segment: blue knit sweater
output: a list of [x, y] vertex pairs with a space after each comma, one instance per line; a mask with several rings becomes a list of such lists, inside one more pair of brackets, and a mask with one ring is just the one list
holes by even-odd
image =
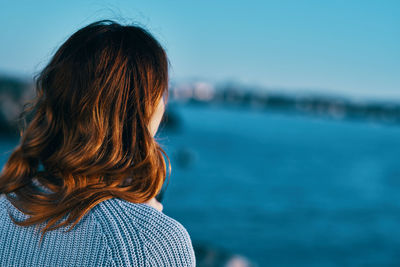
[[19, 221], [28, 217], [18, 210], [4, 196], [0, 195], [0, 266], [134, 266], [195, 266], [195, 257], [190, 237], [187, 231], [180, 223], [154, 208], [146, 204], [136, 204], [117, 198], [110, 199], [102, 202], [89, 211], [70, 232], [66, 232], [67, 228], [62, 227], [52, 231], [47, 232], [39, 247], [40, 231], [34, 226], [22, 227], [14, 224], [9, 217], [7, 210]]

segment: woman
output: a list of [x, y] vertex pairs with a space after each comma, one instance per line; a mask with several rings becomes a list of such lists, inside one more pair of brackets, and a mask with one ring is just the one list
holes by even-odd
[[10, 156], [0, 176], [0, 266], [195, 266], [195, 258], [190, 238], [185, 228], [178, 222], [162, 213], [162, 205], [154, 199], [163, 186], [167, 172], [163, 154], [167, 157], [170, 172], [169, 158], [154, 138], [163, 115], [168, 94], [168, 61], [164, 48], [145, 30], [136, 26], [123, 26], [112, 21], [99, 21], [82, 28], [71, 36], [58, 50], [48, 64], [36, 79], [37, 96], [20, 116], [30, 118], [30, 122], [21, 133], [20, 143]]

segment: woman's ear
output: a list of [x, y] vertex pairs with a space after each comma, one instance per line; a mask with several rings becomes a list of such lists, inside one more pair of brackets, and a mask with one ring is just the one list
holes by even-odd
[[161, 98], [160, 101], [159, 101], [155, 111], [150, 120], [149, 125], [149, 130], [153, 137], [156, 133], [161, 122], [163, 115], [165, 111], [165, 106], [163, 98]]

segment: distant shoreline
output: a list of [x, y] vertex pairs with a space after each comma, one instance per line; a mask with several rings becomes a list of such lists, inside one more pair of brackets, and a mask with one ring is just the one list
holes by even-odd
[[[193, 82], [189, 83], [176, 84], [170, 88], [170, 101], [195, 104], [200, 105], [218, 105], [239, 106], [252, 109], [296, 114], [317, 116], [342, 120], [362, 120], [395, 125], [400, 125], [400, 103], [386, 101], [353, 101], [345, 97], [313, 95], [284, 94], [265, 90], [254, 90], [234, 84], [228, 84], [216, 86], [205, 82]], [[20, 79], [9, 76], [0, 76], [0, 134], [5, 135], [15, 135], [19, 132], [17, 120], [25, 102], [34, 97], [33, 84], [24, 79]], [[170, 114], [170, 117], [179, 115], [177, 114]]]
[[258, 110], [273, 111], [333, 118], [334, 119], [344, 119], [373, 121], [378, 123], [393, 124], [397, 125], [400, 124], [400, 102], [370, 101], [355, 101], [347, 98], [327, 95], [295, 94], [283, 94], [272, 91], [260, 90], [250, 90], [252, 89], [228, 85], [216, 87], [204, 84], [196, 85], [194, 82], [192, 85], [186, 84], [182, 86], [177, 85], [171, 89], [173, 97], [173, 101], [190, 103], [202, 105], [224, 105], [245, 107]]

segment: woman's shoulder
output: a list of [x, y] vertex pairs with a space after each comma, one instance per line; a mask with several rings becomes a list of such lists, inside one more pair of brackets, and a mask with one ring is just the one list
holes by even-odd
[[93, 213], [101, 225], [106, 235], [112, 237], [111, 244], [122, 242], [124, 247], [127, 244], [140, 244], [135, 249], [141, 249], [146, 255], [147, 264], [151, 266], [165, 266], [166, 261], [170, 263], [170, 266], [195, 266], [195, 257], [190, 237], [185, 227], [179, 222], [153, 207], [147, 204], [132, 203], [128, 201], [118, 198], [114, 198], [103, 201], [93, 208]]
[[122, 219], [125, 221], [126, 226], [132, 225], [131, 226], [139, 229], [144, 228], [150, 228], [154, 230], [161, 230], [166, 228], [175, 231], [182, 231], [187, 233], [186, 229], [181, 223], [146, 203], [134, 203], [118, 198], [112, 198], [102, 202], [93, 208], [94, 213], [105, 219], [104, 222], [109, 223], [116, 223]]

